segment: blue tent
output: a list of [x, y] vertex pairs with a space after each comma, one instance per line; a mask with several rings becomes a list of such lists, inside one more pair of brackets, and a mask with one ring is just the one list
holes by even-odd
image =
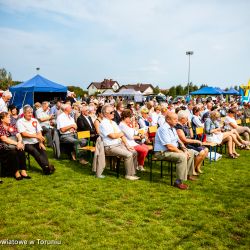
[[17, 85], [10, 88], [10, 90], [13, 96], [9, 104], [13, 104], [19, 108], [23, 107], [24, 105], [28, 104], [32, 106], [37, 101], [41, 102], [42, 101], [50, 101], [56, 98], [64, 99], [66, 97], [67, 91], [67, 87], [57, 83], [51, 81], [39, 75], [36, 75], [36, 76], [29, 80]]
[[220, 95], [224, 93], [224, 91], [220, 90], [222, 89], [211, 87], [204, 87], [196, 91], [189, 93], [192, 95]]
[[225, 91], [225, 94], [228, 95], [239, 95], [239, 92], [233, 88], [228, 89], [230, 90]]

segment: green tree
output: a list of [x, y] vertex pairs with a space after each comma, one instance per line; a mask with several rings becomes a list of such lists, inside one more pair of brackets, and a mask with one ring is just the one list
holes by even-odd
[[182, 85], [177, 85], [176, 88], [176, 93], [177, 97], [179, 95], [184, 95], [184, 93], [185, 95], [184, 90]]
[[204, 87], [208, 87], [208, 85], [207, 84], [203, 84], [198, 88], [200, 89]]
[[75, 93], [77, 97], [82, 97], [85, 93], [89, 93], [87, 91], [82, 89], [81, 87], [75, 86], [67, 86], [69, 91], [74, 92]]
[[174, 86], [172, 86], [169, 90], [168, 94], [169, 96], [176, 97], [176, 87]]
[[159, 94], [160, 93], [160, 89], [159, 86], [156, 86], [153, 90], [154, 95], [155, 94]]
[[2, 90], [6, 90], [7, 89], [11, 86], [13, 85], [12, 77], [10, 71], [9, 74], [5, 68], [1, 68], [0, 71], [0, 87]]

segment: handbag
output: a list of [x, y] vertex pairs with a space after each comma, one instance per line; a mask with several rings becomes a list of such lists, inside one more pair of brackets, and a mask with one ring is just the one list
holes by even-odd
[[[16, 145], [11, 144], [3, 142], [4, 148], [6, 150], [12, 150], [16, 149]], [[13, 140], [17, 142], [17, 137], [15, 136], [12, 136], [8, 137], [8, 138]]]

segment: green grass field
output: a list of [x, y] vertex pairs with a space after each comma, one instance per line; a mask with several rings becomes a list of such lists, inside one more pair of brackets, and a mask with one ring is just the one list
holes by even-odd
[[[65, 159], [59, 161], [52, 159], [52, 152], [48, 150], [49, 155], [56, 168], [55, 174], [50, 176], [44, 176], [36, 163], [32, 159], [30, 173], [32, 180], [17, 181], [13, 178], [3, 178], [4, 182], [0, 187], [1, 195], [0, 240], [6, 239], [13, 240], [28, 240], [29, 247], [59, 249], [249, 249], [249, 216], [249, 159], [250, 153], [246, 151], [240, 151], [241, 157], [235, 160], [224, 158], [218, 162], [210, 164], [206, 161], [203, 174], [198, 181], [190, 183], [190, 189], [183, 191], [170, 186], [170, 176], [165, 168], [164, 177], [160, 179], [160, 170], [158, 166], [154, 166], [153, 182], [149, 182], [149, 167], [145, 173], [139, 173], [141, 180], [133, 182], [125, 180], [123, 174], [117, 179], [114, 172], [105, 170], [106, 179], [97, 179], [92, 175], [90, 166], [83, 166]], [[24, 249], [28, 246], [14, 245], [0, 245], [1, 249]], [[60, 245], [45, 245], [37, 239], [60, 241]], [[34, 245], [29, 244], [33, 240]]]

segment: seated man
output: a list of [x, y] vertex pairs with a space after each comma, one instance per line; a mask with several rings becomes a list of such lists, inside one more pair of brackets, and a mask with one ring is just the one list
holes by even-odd
[[[104, 146], [105, 154], [112, 156], [119, 156], [124, 158], [124, 163], [126, 171], [126, 175], [125, 178], [129, 180], [137, 180], [140, 178], [135, 175], [135, 170], [137, 166], [137, 154], [135, 150], [127, 144], [126, 138], [118, 126], [116, 122], [113, 121], [114, 117], [114, 107], [108, 104], [103, 106], [102, 111], [104, 118], [100, 124], [100, 136], [102, 137]], [[102, 178], [105, 177], [101, 175], [97, 178]]]
[[91, 117], [90, 118], [88, 108], [85, 104], [81, 109], [81, 114], [77, 119], [77, 130], [80, 131], [90, 131], [91, 141], [96, 141], [97, 135], [95, 127]]
[[[65, 104], [63, 105], [62, 106], [62, 111], [63, 111], [58, 117], [56, 121], [57, 127], [60, 133], [60, 141], [64, 143], [68, 143], [70, 147], [70, 149], [71, 155], [73, 160], [76, 160], [76, 154], [75, 149], [76, 143], [80, 142], [78, 141], [76, 130], [77, 132], [77, 126], [73, 117], [70, 115], [72, 111], [72, 108], [70, 104]], [[81, 159], [79, 162], [84, 165], [88, 164], [87, 160]]]
[[194, 172], [194, 153], [186, 148], [180, 140], [174, 127], [175, 127], [178, 121], [176, 113], [168, 112], [166, 116], [166, 122], [158, 129], [156, 133], [154, 149], [155, 153], [155, 157], [159, 159], [159, 160], [164, 159], [176, 163], [177, 179], [174, 184], [177, 187], [181, 189], [187, 189], [189, 186], [181, 182], [188, 179], [190, 180], [194, 180], [196, 179], [192, 176]]
[[54, 166], [49, 164], [48, 157], [46, 151], [46, 149], [43, 143], [45, 139], [42, 135], [41, 130], [42, 132], [42, 129], [37, 120], [38, 119], [32, 118], [33, 114], [33, 109], [29, 105], [25, 105], [27, 106], [24, 106], [23, 111], [24, 117], [19, 119], [17, 122], [17, 127], [23, 138], [23, 142], [25, 146], [25, 151], [31, 154], [35, 159], [39, 165], [43, 170], [44, 174], [48, 175], [53, 173], [55, 170]]
[[43, 135], [45, 135], [47, 139], [47, 145], [48, 147], [52, 147], [52, 130], [51, 121], [54, 117], [51, 113], [50, 115], [49, 103], [48, 101], [44, 101], [43, 103], [42, 101], [42, 107], [37, 110], [36, 111], [36, 118], [37, 118], [39, 122], [41, 127], [42, 127], [42, 131]]

